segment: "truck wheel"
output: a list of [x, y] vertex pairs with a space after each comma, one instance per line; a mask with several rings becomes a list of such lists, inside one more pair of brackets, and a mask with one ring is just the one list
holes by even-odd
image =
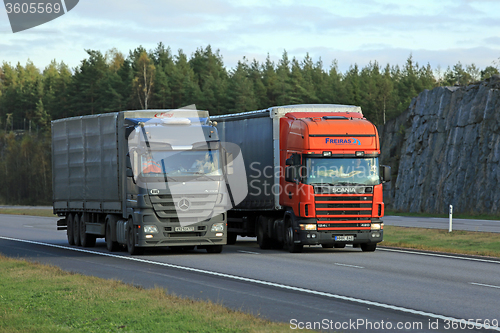
[[206, 247], [206, 251], [209, 253], [221, 253], [223, 248], [223, 246], [221, 245], [211, 245]]
[[273, 246], [273, 241], [265, 232], [265, 223], [266, 225], [268, 219], [264, 216], [260, 216], [257, 221], [257, 240], [258, 244], [261, 249], [271, 249]]
[[90, 234], [86, 234], [86, 225], [83, 213], [80, 217], [80, 242], [83, 247], [94, 247], [96, 242], [96, 239], [95, 235]]
[[67, 225], [67, 234], [68, 244], [71, 245], [75, 245], [74, 240], [74, 236], [73, 225], [74, 221], [73, 218], [73, 214], [69, 213], [68, 213], [66, 217]]
[[333, 248], [334, 246], [334, 244], [321, 244], [322, 246], [322, 248], [329, 249]]
[[79, 214], [75, 213], [73, 219], [73, 231], [74, 241], [74, 245], [79, 246], [81, 245], [80, 240], [80, 221]]
[[372, 252], [376, 250], [377, 245], [376, 243], [374, 244], [362, 243], [361, 245], [360, 243], [361, 250], [364, 252]]
[[230, 245], [234, 245], [236, 243], [237, 237], [237, 233], [232, 232], [228, 232], [227, 237], [227, 244]]
[[288, 223], [286, 228], [285, 231], [285, 243], [286, 247], [290, 253], [298, 253], [302, 252], [303, 248], [303, 245], [294, 243], [294, 237], [293, 230], [292, 226]]
[[109, 220], [106, 224], [106, 230], [105, 234], [106, 246], [109, 252], [114, 252], [118, 251], [119, 246], [118, 242], [113, 241], [112, 236], [111, 222], [110, 224]]
[[129, 218], [127, 225], [127, 248], [128, 252], [132, 255], [140, 255], [144, 253], [144, 248], [135, 246], [135, 234], [132, 220], [130, 219]]

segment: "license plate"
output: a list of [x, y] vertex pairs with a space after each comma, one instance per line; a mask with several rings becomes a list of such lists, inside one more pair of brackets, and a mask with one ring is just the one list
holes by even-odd
[[194, 231], [194, 227], [175, 227], [175, 232], [179, 232]]
[[335, 241], [354, 241], [354, 236], [350, 235], [352, 236], [335, 236]]

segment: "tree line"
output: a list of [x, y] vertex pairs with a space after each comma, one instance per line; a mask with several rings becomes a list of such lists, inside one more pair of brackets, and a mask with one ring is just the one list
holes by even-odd
[[243, 57], [234, 68], [227, 69], [219, 50], [214, 51], [210, 46], [199, 48], [189, 57], [181, 50], [174, 54], [171, 49], [160, 42], [155, 49], [149, 51], [140, 46], [125, 55], [114, 48], [108, 51], [86, 50], [88, 56], [72, 69], [63, 62], [53, 61], [41, 71], [30, 60], [24, 65], [3, 62], [0, 68], [0, 175], [0, 203], [51, 203], [50, 136], [50, 121], [61, 118], [135, 109], [171, 109], [193, 104], [213, 115], [263, 109], [271, 106], [308, 103], [348, 104], [361, 106], [365, 116], [378, 126], [404, 111], [412, 99], [422, 91], [441, 85], [464, 85], [498, 74], [498, 69], [490, 65], [481, 71], [474, 64], [466, 65], [459, 63], [443, 71], [432, 69], [430, 65], [420, 66], [410, 55], [403, 66], [380, 65], [376, 60], [363, 67], [353, 64], [342, 74], [336, 61], [326, 68], [321, 60], [314, 61], [307, 53], [303, 59], [291, 58], [285, 50], [277, 62], [271, 61], [269, 54], [263, 63]]

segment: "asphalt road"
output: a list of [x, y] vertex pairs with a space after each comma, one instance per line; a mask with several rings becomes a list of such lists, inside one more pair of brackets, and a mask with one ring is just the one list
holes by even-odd
[[[449, 218], [437, 218], [415, 217], [393, 216], [385, 216], [383, 219], [385, 225], [390, 225], [408, 227], [430, 228], [443, 229], [449, 230]], [[472, 231], [491, 232], [500, 233], [500, 221], [492, 220], [466, 219], [460, 219], [452, 218], [452, 230], [461, 230]]]
[[[342, 249], [305, 248], [304, 253], [292, 254], [282, 251], [264, 251], [259, 249], [253, 239], [240, 239], [235, 246], [226, 246], [222, 254], [211, 254], [196, 250], [184, 253], [176, 253], [166, 249], [148, 250], [145, 255], [132, 257], [125, 252], [108, 253], [102, 240], [93, 248], [81, 248], [67, 245], [65, 232], [55, 230], [56, 219], [26, 216], [0, 215], [0, 253], [56, 265], [66, 270], [106, 278], [111, 278], [146, 287], [161, 286], [167, 288], [168, 292], [196, 299], [207, 299], [269, 319], [289, 323], [293, 332], [309, 324], [325, 330], [349, 332], [466, 332], [472, 329], [456, 330], [452, 319], [472, 319], [497, 323], [500, 318], [498, 307], [500, 296], [500, 261], [382, 249], [370, 254], [350, 247]], [[440, 329], [433, 329], [437, 321]], [[488, 331], [483, 327], [480, 331]]]

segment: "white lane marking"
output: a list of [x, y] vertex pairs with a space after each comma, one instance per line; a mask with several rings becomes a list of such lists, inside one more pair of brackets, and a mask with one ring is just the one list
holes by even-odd
[[491, 285], [478, 283], [470, 282], [470, 284], [474, 285], [487, 287], [500, 289], [500, 286]]
[[251, 254], [255, 254], [260, 255], [261, 253], [254, 252], [250, 251], [237, 250], [237, 252]]
[[[308, 294], [342, 300], [371, 306], [375, 306], [386, 309], [427, 317], [455, 322], [459, 322], [467, 319], [450, 317], [423, 311], [377, 302], [345, 296], [298, 287], [291, 286], [278, 283], [271, 282], [229, 274], [211, 271], [172, 264], [159, 262], [133, 257], [116, 255], [109, 253], [92, 251], [81, 248], [76, 248], [52, 244], [0, 236], [0, 239], [15, 241], [31, 244], [45, 246], [67, 250], [116, 258], [172, 268], [209, 275], [220, 277], [262, 285], [269, 286], [281, 289], [296, 291]], [[477, 323], [475, 328], [484, 328], [500, 332], [500, 327], [487, 327], [483, 324]]]
[[413, 251], [409, 250], [403, 250], [384, 248], [378, 247], [377, 250], [393, 252], [397, 252], [411, 254], [430, 256], [449, 258], [473, 261], [486, 262], [491, 263], [500, 264], [500, 260], [492, 260], [477, 258], [462, 257], [458, 256], [440, 254], [436, 253], [416, 252], [417, 250]]
[[353, 265], [344, 264], [338, 263], [334, 263], [334, 265], [341, 266], [356, 268], [358, 268], [363, 269], [364, 267]]
[[32, 228], [35, 226], [27, 225], [23, 225], [23, 227], [28, 228]]

